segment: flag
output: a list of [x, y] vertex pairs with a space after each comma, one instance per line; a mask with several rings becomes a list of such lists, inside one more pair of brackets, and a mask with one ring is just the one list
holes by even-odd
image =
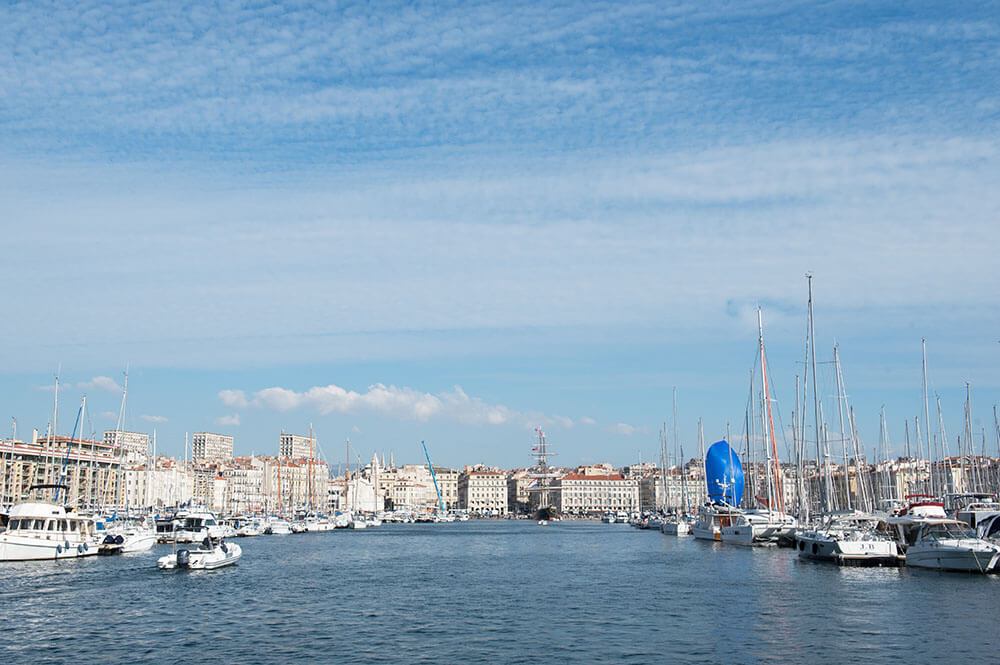
[[528, 488], [530, 489], [536, 487], [538, 484], [538, 479], [536, 478], [529, 483]]

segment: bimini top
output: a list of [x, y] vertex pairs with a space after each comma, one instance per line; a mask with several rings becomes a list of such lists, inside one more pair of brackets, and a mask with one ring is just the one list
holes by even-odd
[[744, 474], [741, 462], [737, 454], [724, 439], [711, 445], [706, 454], [705, 466], [708, 497], [713, 502], [724, 502], [737, 507], [741, 502], [744, 489]]

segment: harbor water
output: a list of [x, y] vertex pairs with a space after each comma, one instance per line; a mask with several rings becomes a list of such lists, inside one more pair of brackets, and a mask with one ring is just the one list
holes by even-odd
[[996, 619], [1000, 604], [1000, 577], [906, 569], [851, 568], [800, 561], [793, 550], [740, 548], [595, 522], [472, 521], [449, 524], [390, 524], [363, 530], [240, 539], [244, 555], [238, 565], [214, 571], [160, 571], [154, 561], [173, 547], [160, 544], [148, 553], [50, 562], [7, 563], [0, 567], [4, 635], [0, 663], [128, 662], [137, 663], [660, 663], [997, 662]]

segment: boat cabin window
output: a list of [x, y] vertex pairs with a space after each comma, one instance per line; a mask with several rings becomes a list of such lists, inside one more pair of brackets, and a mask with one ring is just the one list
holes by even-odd
[[33, 528], [37, 530], [44, 530], [45, 520], [43, 519], [35, 519], [34, 521]]
[[48, 520], [47, 529], [47, 530], [52, 531], [56, 530], [58, 526], [58, 520], [52, 519], [53, 520]]
[[16, 519], [11, 519], [8, 526], [10, 531], [17, 530], [18, 529], [20, 520]]
[[983, 535], [984, 538], [992, 538], [1000, 536], [1000, 518], [995, 518], [992, 522], [985, 533]]
[[75, 520], [70, 520], [69, 523], [69, 530], [74, 532], [78, 530], [78, 522]]
[[925, 528], [923, 536], [924, 540], [938, 540], [968, 538], [975, 538], [975, 535], [969, 527], [963, 524], [944, 523], [942, 524], [933, 524], [929, 525]]
[[66, 520], [60, 520], [59, 523], [59, 529], [62, 531], [67, 531], [68, 529], [68, 525]]

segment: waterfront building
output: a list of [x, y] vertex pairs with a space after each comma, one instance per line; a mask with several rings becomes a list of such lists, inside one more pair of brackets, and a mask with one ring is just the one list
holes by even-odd
[[225, 507], [226, 481], [222, 474], [223, 465], [219, 462], [211, 462], [209, 463], [197, 463], [193, 465], [192, 473], [193, 479], [193, 499], [199, 504], [212, 511], [219, 512], [223, 511]]
[[168, 456], [158, 456], [149, 464], [129, 466], [124, 470], [124, 504], [127, 509], [148, 508], [156, 509], [178, 505], [190, 501], [194, 495], [193, 475], [189, 466]]
[[232, 459], [234, 447], [234, 436], [205, 432], [196, 432], [192, 438], [192, 459], [196, 462], [206, 462], [227, 461]]
[[116, 450], [120, 450], [124, 463], [133, 464], [144, 462], [149, 455], [150, 445], [150, 438], [149, 434], [120, 430], [105, 430], [103, 439], [104, 443]]
[[316, 459], [317, 442], [315, 438], [308, 436], [304, 436], [281, 432], [279, 442], [279, 456], [286, 458], [297, 459]]
[[328, 503], [329, 470], [327, 465], [320, 461], [304, 459], [293, 459], [287, 460], [280, 457], [261, 457], [253, 458], [263, 469], [263, 490], [264, 502], [266, 510], [286, 511], [303, 508], [315, 510], [325, 510]]
[[537, 486], [538, 482], [533, 472], [528, 469], [516, 469], [507, 475], [508, 509], [509, 513], [526, 514], [531, 511], [531, 489]]
[[618, 473], [599, 474], [598, 471], [605, 471], [609, 465], [579, 467], [576, 472], [566, 474], [554, 481], [551, 486], [551, 500], [563, 513], [592, 514], [621, 511], [632, 512], [639, 510], [639, 480], [635, 478], [626, 478]]
[[447, 511], [458, 507], [458, 470], [435, 466], [433, 479], [429, 466], [408, 464], [397, 467], [381, 470], [378, 475], [380, 491], [386, 498], [390, 508], [396, 510], [407, 510], [417, 512], [434, 512], [440, 508], [434, 482], [435, 478]]
[[507, 473], [502, 470], [478, 465], [474, 467], [465, 467], [458, 478], [458, 507], [467, 510], [471, 513], [490, 516], [502, 516], [508, 514], [508, 494]]
[[227, 514], [236, 515], [257, 512], [264, 510], [266, 496], [264, 492], [264, 464], [257, 461], [255, 456], [234, 458], [222, 471], [222, 477], [226, 480], [224, 510]]
[[119, 506], [122, 502], [121, 464], [117, 449], [102, 442], [58, 436], [37, 439], [37, 430], [31, 443], [11, 439], [0, 442], [0, 505], [9, 506], [29, 497], [29, 489], [32, 485], [58, 483], [67, 485], [70, 489], [60, 495], [60, 502], [87, 509], [105, 506]]

